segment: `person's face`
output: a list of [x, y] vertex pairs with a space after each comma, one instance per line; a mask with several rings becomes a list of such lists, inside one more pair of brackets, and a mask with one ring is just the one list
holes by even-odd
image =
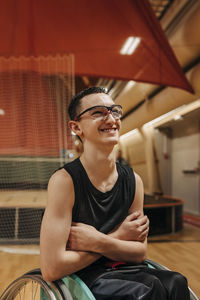
[[89, 141], [97, 144], [102, 143], [107, 144], [114, 145], [118, 142], [119, 136], [119, 132], [121, 124], [120, 118], [116, 118], [117, 112], [117, 107], [113, 111], [108, 111], [105, 109], [106, 114], [103, 116], [103, 107], [95, 108], [90, 110], [91, 107], [102, 106], [112, 107], [111, 106], [115, 105], [115, 104], [110, 96], [106, 94], [102, 93], [97, 93], [99, 94], [94, 94], [86, 96], [81, 100], [80, 106], [78, 110], [78, 115], [87, 110], [89, 110], [82, 114], [76, 123], [80, 131], [75, 133], [79, 135], [83, 142]]

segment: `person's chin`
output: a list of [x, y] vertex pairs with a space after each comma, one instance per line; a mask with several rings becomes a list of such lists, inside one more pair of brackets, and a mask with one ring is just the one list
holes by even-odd
[[114, 145], [118, 143], [119, 139], [119, 134], [118, 130], [114, 130], [116, 131], [108, 132], [100, 132], [101, 139], [106, 143], [109, 143]]
[[117, 136], [111, 136], [113, 137], [108, 137], [104, 138], [104, 142], [111, 145], [116, 145], [119, 141], [119, 137]]

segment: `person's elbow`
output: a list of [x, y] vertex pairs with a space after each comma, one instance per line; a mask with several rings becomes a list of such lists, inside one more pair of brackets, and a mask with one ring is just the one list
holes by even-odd
[[144, 253], [142, 253], [136, 257], [136, 263], [140, 264], [144, 262], [145, 261], [147, 257], [146, 252]]
[[141, 243], [139, 248], [138, 249], [138, 250], [133, 259], [135, 263], [139, 263], [138, 264], [142, 263], [146, 260], [147, 256], [147, 246], [146, 242], [142, 243]]
[[60, 279], [62, 276], [60, 272], [60, 268], [59, 267], [60, 263], [57, 261], [53, 261], [53, 260], [50, 262], [41, 262], [41, 270], [42, 276], [45, 281], [49, 281], [50, 282]]
[[53, 266], [43, 267], [41, 265], [41, 270], [42, 276], [45, 281], [47, 281], [51, 282], [56, 280], [59, 279], [59, 275], [57, 273], [57, 269], [52, 267]]

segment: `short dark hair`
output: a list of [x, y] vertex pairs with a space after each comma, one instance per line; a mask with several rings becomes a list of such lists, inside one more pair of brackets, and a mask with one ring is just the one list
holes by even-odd
[[68, 113], [70, 117], [71, 120], [74, 120], [77, 115], [77, 109], [80, 104], [80, 100], [84, 97], [88, 95], [101, 93], [108, 94], [107, 89], [103, 87], [94, 86], [83, 90], [75, 95], [71, 100], [70, 104], [68, 108]]

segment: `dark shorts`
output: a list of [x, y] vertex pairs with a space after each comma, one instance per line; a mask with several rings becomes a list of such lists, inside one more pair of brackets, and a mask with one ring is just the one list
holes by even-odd
[[137, 300], [135, 299], [145, 300], [149, 299], [154, 300], [189, 300], [190, 298], [189, 291], [186, 278], [179, 273], [166, 270], [159, 270], [147, 268], [146, 269], [131, 273], [132, 272], [124, 272], [120, 270], [104, 274], [95, 280], [90, 287], [90, 289], [94, 295], [97, 300], [123, 300]]

